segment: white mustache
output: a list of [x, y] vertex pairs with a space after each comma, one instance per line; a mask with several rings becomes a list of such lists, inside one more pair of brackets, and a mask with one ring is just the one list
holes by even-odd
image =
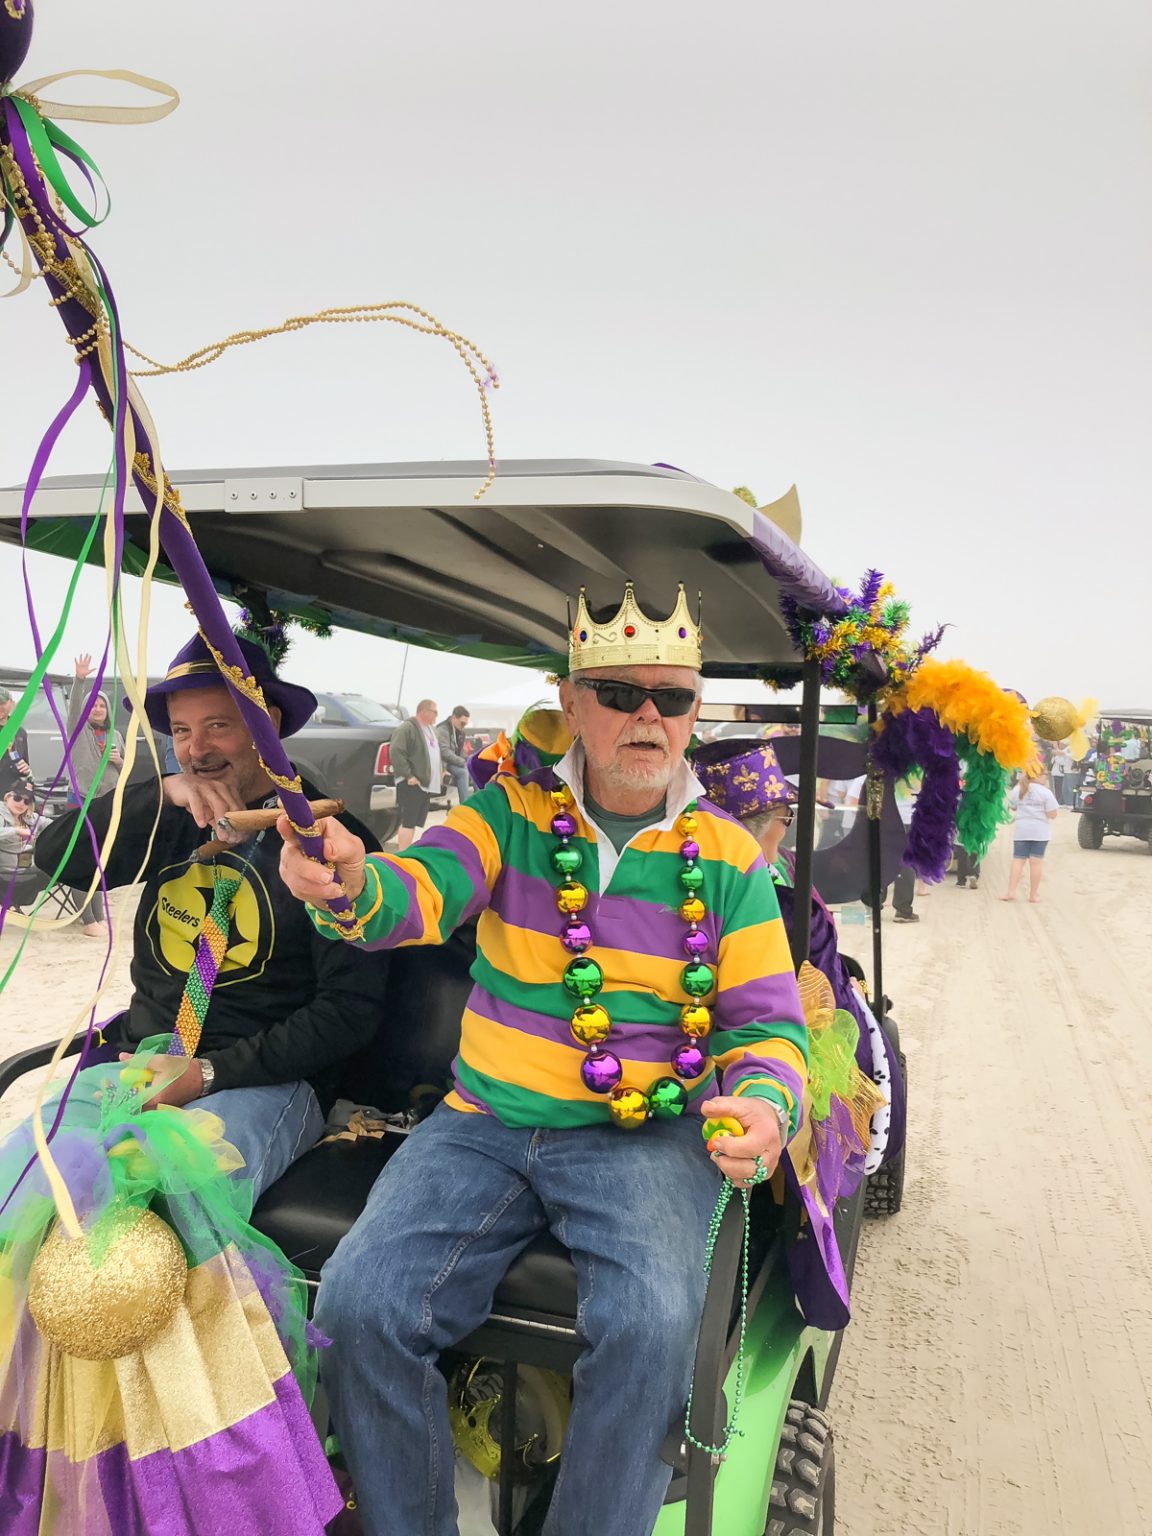
[[651, 726], [637, 726], [626, 736], [622, 736], [618, 742], [618, 746], [624, 746], [634, 744], [648, 744], [660, 747], [666, 756], [668, 752], [668, 746], [667, 739], [664, 733], [659, 727]]

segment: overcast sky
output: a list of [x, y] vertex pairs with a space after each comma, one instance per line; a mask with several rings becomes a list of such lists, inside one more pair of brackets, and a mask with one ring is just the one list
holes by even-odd
[[[913, 604], [916, 628], [952, 623], [945, 647], [1033, 697], [1053, 692], [1149, 706], [1152, 176], [1152, 10], [1145, 0], [973, 0], [944, 7], [919, 0], [583, 4], [233, 0], [179, 6], [148, 0], [41, 0], [26, 78], [79, 67], [127, 67], [174, 83], [183, 100], [173, 117], [151, 127], [74, 126], [113, 189], [112, 219], [94, 237], [115, 284], [128, 339], [169, 360], [224, 334], [332, 305], [408, 298], [469, 335], [495, 360], [503, 385], [495, 400], [499, 455], [671, 461], [721, 485], [749, 484], [766, 503], [798, 483], [809, 553], [843, 580], [877, 563]], [[171, 467], [480, 457], [484, 451], [472, 388], [446, 347], [389, 327], [351, 326], [271, 341], [194, 374], [144, 384]], [[73, 385], [69, 352], [38, 288], [0, 307], [0, 485], [22, 481], [40, 434]], [[306, 682], [396, 697], [401, 648], [349, 637], [298, 643], [286, 670]], [[411, 652], [404, 702], [430, 691], [444, 705], [501, 692], [517, 679], [503, 669]], [[96, 472], [106, 462], [107, 428], [89, 409], [60, 446], [52, 472]], [[28, 665], [33, 652], [17, 613], [18, 555], [0, 553], [6, 604], [0, 662]], [[185, 638], [188, 620], [175, 593], [156, 593], [150, 664], [159, 669]], [[99, 645], [102, 577], [85, 581], [64, 653]], [[64, 571], [43, 557], [30, 562], [42, 621], [58, 612]], [[83, 81], [47, 92], [104, 92]]]

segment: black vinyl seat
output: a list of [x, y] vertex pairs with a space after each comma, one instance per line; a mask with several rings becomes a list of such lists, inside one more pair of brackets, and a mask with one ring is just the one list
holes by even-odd
[[[339, 1090], [341, 1096], [391, 1113], [412, 1108], [426, 1116], [451, 1086], [453, 1060], [459, 1048], [460, 1021], [471, 984], [469, 970], [475, 954], [475, 929], [466, 927], [443, 946], [405, 948], [391, 954], [378, 1031], [372, 1043], [345, 1065]], [[303, 1272], [313, 1293], [324, 1263], [361, 1214], [376, 1178], [404, 1140], [404, 1131], [389, 1131], [384, 1137], [326, 1142], [308, 1151], [259, 1199], [252, 1224], [275, 1242]], [[576, 1308], [576, 1274], [567, 1250], [547, 1232], [534, 1239], [514, 1262], [496, 1292], [495, 1311], [501, 1320], [529, 1331], [551, 1331], [556, 1342], [562, 1333], [573, 1339]]]

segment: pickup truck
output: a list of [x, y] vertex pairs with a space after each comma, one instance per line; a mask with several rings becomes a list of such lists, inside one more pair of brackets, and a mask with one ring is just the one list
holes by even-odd
[[288, 742], [289, 754], [303, 775], [322, 787], [325, 793], [343, 800], [349, 809], [376, 833], [382, 844], [394, 835], [399, 823], [394, 778], [390, 767], [389, 742], [402, 720], [387, 707], [359, 693], [317, 693], [318, 707], [310, 722]]

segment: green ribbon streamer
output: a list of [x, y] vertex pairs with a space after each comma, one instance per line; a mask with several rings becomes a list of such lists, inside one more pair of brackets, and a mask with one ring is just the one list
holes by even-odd
[[[87, 228], [96, 227], [106, 219], [111, 209], [111, 199], [102, 173], [86, 151], [49, 119], [43, 118], [29, 102], [15, 96], [11, 100], [18, 113], [42, 173], [56, 194], [77, 220]], [[76, 157], [92, 172], [102, 187], [107, 205], [102, 215], [89, 214], [74, 193], [58, 157], [55, 146]]]

